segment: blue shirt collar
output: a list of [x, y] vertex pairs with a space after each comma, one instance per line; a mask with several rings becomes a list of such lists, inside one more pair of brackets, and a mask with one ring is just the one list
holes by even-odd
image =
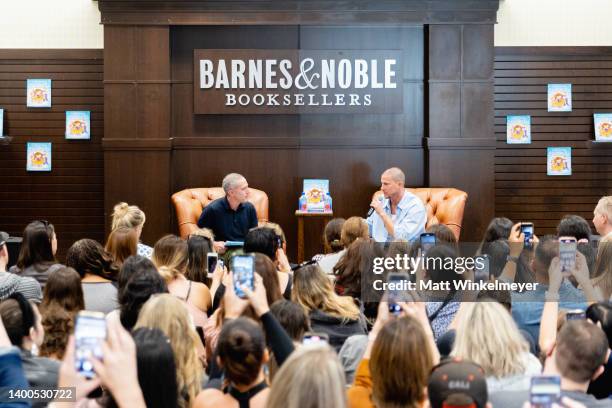
[[[409, 201], [410, 201], [411, 197], [409, 197], [409, 193], [405, 191], [404, 190], [404, 194], [397, 206], [401, 211], [406, 210]], [[386, 198], [384, 200], [383, 206], [384, 208], [390, 210], [388, 211], [389, 213], [391, 209], [390, 204], [390, 199]]]

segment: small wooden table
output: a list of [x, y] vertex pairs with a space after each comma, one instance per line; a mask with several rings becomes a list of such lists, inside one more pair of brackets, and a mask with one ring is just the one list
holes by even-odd
[[304, 262], [304, 217], [326, 217], [330, 218], [333, 217], [333, 212], [305, 212], [298, 210], [294, 213], [296, 214], [298, 221], [297, 244], [297, 259], [298, 263]]

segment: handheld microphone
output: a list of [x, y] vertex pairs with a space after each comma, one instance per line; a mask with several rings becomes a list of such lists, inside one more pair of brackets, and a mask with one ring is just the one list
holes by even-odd
[[[366, 218], [370, 217], [374, 212], [375, 211], [373, 207], [371, 205], [370, 207], [367, 214]], [[382, 195], [378, 197], [378, 201], [382, 204], [384, 199], [384, 195], [383, 197]]]

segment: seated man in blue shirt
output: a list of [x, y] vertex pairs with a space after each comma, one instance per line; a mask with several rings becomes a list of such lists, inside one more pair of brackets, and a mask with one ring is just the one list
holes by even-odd
[[215, 200], [205, 207], [198, 221], [198, 227], [203, 228], [208, 228], [212, 230], [216, 240], [214, 244], [217, 251], [223, 253], [225, 250], [225, 241], [244, 241], [246, 235], [250, 229], [256, 227], [258, 223], [256, 211], [253, 205], [247, 201], [249, 194], [249, 189], [247, 181], [242, 175], [235, 173], [231, 173], [224, 177], [222, 185], [226, 195], [223, 197]]
[[371, 237], [378, 242], [387, 242], [399, 240], [411, 241], [416, 239], [424, 232], [427, 219], [426, 210], [420, 198], [413, 194], [405, 191], [405, 176], [401, 169], [395, 167], [387, 170], [381, 175], [381, 187], [384, 197], [382, 201], [374, 199], [370, 205], [373, 211], [367, 219]]

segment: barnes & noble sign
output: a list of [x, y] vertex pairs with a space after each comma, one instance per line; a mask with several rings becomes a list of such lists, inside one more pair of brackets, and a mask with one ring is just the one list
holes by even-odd
[[259, 50], [199, 49], [194, 51], [194, 109], [196, 114], [281, 114], [304, 113], [403, 113], [402, 82], [402, 71], [399, 50]]

